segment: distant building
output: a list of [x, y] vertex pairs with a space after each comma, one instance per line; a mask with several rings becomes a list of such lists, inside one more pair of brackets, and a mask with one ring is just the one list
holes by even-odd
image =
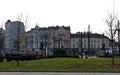
[[2, 28], [0, 28], [0, 55], [3, 55], [4, 53], [4, 29]]
[[[6, 54], [15, 53], [17, 52], [18, 42], [17, 44], [18, 40], [19, 35], [25, 32], [24, 30], [24, 26], [23, 22], [17, 21], [13, 21], [12, 23], [9, 19], [5, 24], [5, 52]], [[20, 49], [20, 51], [21, 51], [21, 50]]]
[[[41, 45], [42, 46], [43, 44], [43, 49], [47, 50], [45, 51], [47, 56], [48, 54], [49, 56], [50, 50], [50, 32], [48, 28], [44, 27], [45, 28], [40, 28], [40, 29], [42, 33], [41, 40], [42, 40]], [[41, 46], [41, 48], [42, 48], [42, 47]]]
[[48, 28], [40, 28], [37, 24], [34, 29], [33, 27], [30, 31], [28, 31], [26, 35], [27, 35], [26, 41], [26, 45], [28, 50], [32, 50], [34, 52], [41, 50], [44, 50], [44, 52], [48, 52], [47, 51], [49, 47], [49, 33]]
[[[94, 33], [90, 33], [90, 50], [91, 54], [94, 54], [100, 50], [104, 48], [107, 49], [109, 49], [109, 38], [101, 34]], [[71, 48], [78, 48], [80, 53], [81, 50], [81, 46], [84, 53], [85, 52], [89, 52], [88, 49], [88, 33], [85, 33], [79, 32], [75, 34], [71, 34]]]
[[50, 32], [50, 54], [52, 54], [54, 49], [57, 48], [62, 48], [66, 49], [67, 52], [71, 46], [71, 42], [70, 38], [71, 40], [70, 36], [71, 32], [70, 31], [70, 26], [66, 27], [68, 26], [50, 26], [52, 27], [48, 27], [48, 28]]
[[40, 49], [41, 35], [40, 29], [37, 25], [36, 27], [31, 29], [31, 30], [27, 32], [27, 36], [26, 41], [27, 39], [26, 44], [27, 42], [27, 48], [30, 49]]
[[48, 27], [50, 32], [50, 48], [70, 48], [71, 47], [71, 43], [70, 40], [71, 42], [70, 37], [70, 27], [68, 26], [69, 27], [61, 26], [62, 27], [56, 26], [57, 27], [51, 26], [53, 27]]
[[48, 54], [52, 54], [54, 49], [57, 48], [70, 48], [71, 44], [70, 43], [71, 39], [70, 41], [70, 27], [63, 27], [65, 26], [58, 27], [60, 26], [52, 27], [54, 26], [46, 28], [44, 28], [46, 27], [42, 28], [37, 25], [36, 26], [36, 27], [31, 29], [31, 30], [27, 32], [27, 43], [26, 41], [27, 45], [27, 49], [36, 50], [45, 50], [45, 53]]

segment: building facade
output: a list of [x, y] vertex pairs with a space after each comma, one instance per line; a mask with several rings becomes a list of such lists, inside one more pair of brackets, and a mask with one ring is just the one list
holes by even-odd
[[0, 28], [0, 55], [4, 55], [4, 29], [2, 28]]
[[31, 30], [27, 32], [27, 40], [26, 45], [27, 43], [27, 49], [31, 50], [30, 49], [34, 50], [38, 49], [36, 50], [45, 50], [45, 54], [50, 54], [50, 55], [52, 54], [54, 49], [57, 48], [70, 48], [71, 44], [70, 43], [71, 39], [70, 41], [70, 27], [63, 27], [65, 26], [58, 27], [60, 26], [52, 27], [54, 26], [46, 28], [44, 26], [43, 28], [38, 26], [37, 24], [36, 27], [31, 29]]
[[27, 49], [40, 49], [41, 35], [40, 29], [37, 25], [36, 27], [31, 29], [31, 30], [27, 32], [27, 36], [26, 41]]
[[[17, 21], [13, 21], [12, 23], [9, 19], [5, 24], [5, 36], [4, 34], [5, 40], [5, 52], [6, 54], [15, 53], [17, 52], [18, 42], [19, 38], [18, 40], [19, 35], [25, 32], [24, 30], [24, 26], [23, 22]], [[19, 51], [21, 51], [20, 49]]]
[[61, 26], [62, 27], [56, 26], [57, 27], [51, 26], [53, 27], [48, 27], [50, 32], [50, 48], [70, 48], [71, 46], [70, 33], [70, 27], [68, 26], [69, 27]]
[[25, 41], [27, 49], [34, 52], [42, 50], [45, 50], [43, 51], [47, 53], [49, 48], [49, 33], [48, 28], [40, 28], [37, 24], [34, 29], [33, 27], [30, 31], [26, 32], [26, 37], [27, 35], [26, 39], [26, 43]]
[[[93, 34], [95, 33], [90, 33], [90, 42], [88, 43], [88, 37], [88, 33], [83, 33], [81, 32], [74, 34], [71, 34], [71, 48], [78, 48], [80, 53], [81, 49], [84, 51], [82, 52], [91, 52], [89, 53], [94, 54], [100, 50], [104, 48], [105, 49], [109, 49], [109, 38], [101, 34], [96, 34], [98, 33]], [[90, 48], [91, 49], [88, 49], [88, 48], [88, 44]], [[89, 51], [87, 50], [91, 50]]]

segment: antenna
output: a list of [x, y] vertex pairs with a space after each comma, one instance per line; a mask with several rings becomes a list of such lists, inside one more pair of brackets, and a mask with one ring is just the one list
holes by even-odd
[[90, 32], [90, 25], [88, 25], [88, 32]]

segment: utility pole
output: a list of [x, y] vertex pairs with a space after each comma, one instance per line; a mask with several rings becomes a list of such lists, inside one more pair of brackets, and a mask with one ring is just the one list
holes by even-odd
[[90, 25], [88, 25], [88, 52], [89, 58], [91, 54], [90, 45]]

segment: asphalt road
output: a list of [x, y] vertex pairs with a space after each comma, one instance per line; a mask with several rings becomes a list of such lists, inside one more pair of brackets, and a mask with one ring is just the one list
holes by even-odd
[[82, 72], [0, 72], [0, 75], [120, 75], [120, 73], [99, 73], [89, 72], [91, 73], [87, 72], [88, 73]]

